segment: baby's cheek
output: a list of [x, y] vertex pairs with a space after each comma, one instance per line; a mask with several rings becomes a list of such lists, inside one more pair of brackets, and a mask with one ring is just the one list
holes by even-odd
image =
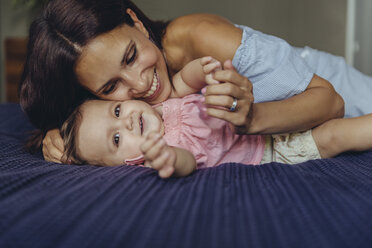
[[129, 138], [126, 143], [127, 144], [123, 144], [122, 147], [123, 148], [121, 153], [122, 159], [122, 161], [126, 164], [130, 165], [134, 165], [143, 164], [144, 160], [142, 152], [140, 148], [140, 147], [142, 143], [145, 139], [141, 137], [135, 137], [132, 143], [131, 141], [130, 143]]

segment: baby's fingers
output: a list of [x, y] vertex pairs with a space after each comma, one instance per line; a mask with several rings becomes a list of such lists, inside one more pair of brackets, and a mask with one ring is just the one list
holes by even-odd
[[210, 73], [205, 76], [205, 80], [206, 84], [211, 85], [215, 84], [219, 84], [221, 82], [219, 81], [214, 79], [213, 73]]
[[145, 160], [149, 160], [152, 161], [159, 157], [161, 155], [164, 148], [167, 145], [165, 141], [160, 137], [155, 140], [151, 140], [150, 142], [146, 142], [142, 145], [149, 145], [149, 147], [145, 149], [147, 150], [141, 148], [142, 153], [143, 152]]
[[175, 160], [176, 158], [174, 153], [172, 153], [172, 151], [168, 149], [166, 149], [160, 156], [153, 161], [151, 163], [152, 168], [158, 170], [159, 175], [161, 178], [165, 178], [169, 177], [173, 174], [175, 169], [174, 166]]
[[151, 167], [157, 170], [161, 170], [163, 167], [167, 167], [167, 165], [166, 163], [170, 156], [169, 151], [165, 150], [160, 154], [155, 159], [150, 162], [151, 163]]
[[157, 133], [153, 132], [147, 135], [145, 142], [142, 143], [140, 147], [142, 153], [147, 153], [158, 141], [161, 137], [162, 136]]
[[146, 160], [148, 160], [152, 161], [156, 159], [160, 156], [161, 156], [163, 150], [166, 145], [165, 141], [162, 139], [161, 139], [149, 149], [148, 150], [144, 156]]
[[203, 66], [209, 63], [210, 63], [215, 60], [213, 57], [209, 56], [204, 56], [206, 57], [202, 57], [200, 60], [201, 65]]
[[222, 66], [220, 62], [218, 61], [214, 61], [214, 62], [204, 65], [203, 68], [204, 73], [207, 74], [214, 72], [214, 71], [222, 69]]
[[174, 172], [174, 164], [175, 158], [171, 153], [169, 150], [166, 150], [157, 157], [157, 158], [150, 162], [148, 162], [148, 163], [152, 169], [158, 170], [158, 173], [161, 178], [167, 178], [171, 176]]
[[171, 176], [172, 176], [173, 172], [174, 174], [175, 168], [171, 166], [168, 166], [160, 170], [159, 171], [158, 173], [161, 178], [167, 178]]

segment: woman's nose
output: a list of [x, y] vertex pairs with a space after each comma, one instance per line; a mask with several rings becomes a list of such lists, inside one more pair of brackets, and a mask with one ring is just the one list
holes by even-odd
[[149, 82], [146, 81], [148, 81], [144, 75], [144, 73], [138, 72], [140, 70], [134, 70], [130, 72], [127, 72], [125, 76], [124, 75], [125, 80], [126, 81], [124, 81], [129, 89], [130, 93], [134, 94], [134, 95], [142, 93], [146, 91], [149, 87]]
[[131, 89], [130, 89], [132, 94], [136, 95], [137, 94], [145, 92], [147, 89], [148, 88], [147, 83], [145, 80], [139, 78], [138, 80], [132, 82], [131, 85]]

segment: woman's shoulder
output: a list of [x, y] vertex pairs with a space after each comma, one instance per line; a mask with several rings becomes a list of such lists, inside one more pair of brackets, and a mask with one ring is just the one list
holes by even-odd
[[197, 14], [192, 14], [179, 17], [171, 21], [167, 28], [164, 39], [164, 47], [167, 53], [172, 55], [177, 53], [181, 56], [185, 56], [186, 63], [193, 59], [208, 55], [210, 55], [220, 60], [231, 59], [236, 49], [239, 45], [241, 40], [241, 30], [228, 20], [226, 18], [213, 14], [199, 13]]
[[167, 28], [166, 33], [171, 39], [176, 40], [180, 39], [190, 41], [194, 39], [199, 39], [209, 33], [225, 29], [235, 29], [235, 26], [227, 19], [223, 17], [214, 14], [200, 13], [195, 14], [191, 14], [183, 16], [176, 18], [170, 22]]
[[195, 14], [190, 14], [181, 16], [176, 18], [171, 21], [170, 25], [175, 26], [181, 25], [182, 26], [187, 26], [191, 28], [204, 22], [217, 24], [222, 22], [231, 24], [231, 22], [225, 18], [221, 16], [213, 14], [207, 13], [193, 13]]

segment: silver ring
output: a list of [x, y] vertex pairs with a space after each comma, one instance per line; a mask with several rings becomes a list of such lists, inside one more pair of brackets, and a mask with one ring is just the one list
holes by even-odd
[[234, 112], [236, 110], [237, 102], [238, 102], [237, 98], [234, 98], [233, 102], [229, 110], [230, 112]]

